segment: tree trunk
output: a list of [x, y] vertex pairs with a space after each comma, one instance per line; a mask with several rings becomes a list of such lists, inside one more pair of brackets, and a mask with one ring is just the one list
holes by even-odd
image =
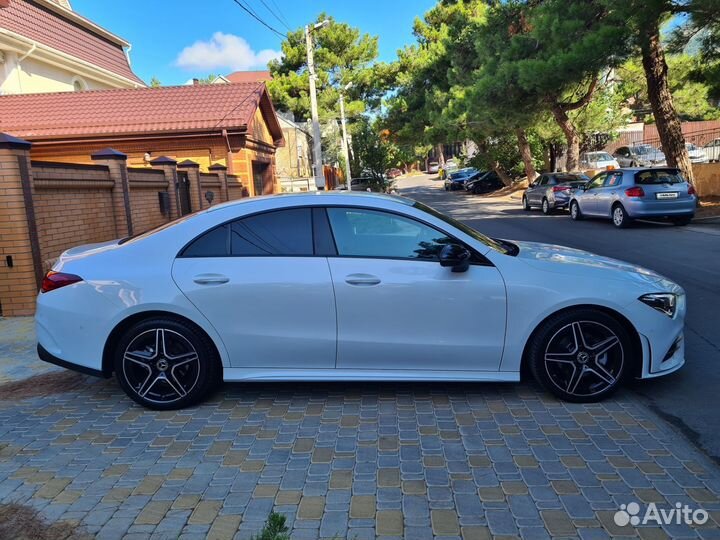
[[506, 187], [510, 186], [512, 184], [512, 180], [507, 173], [502, 167], [498, 161], [494, 161], [492, 165], [493, 172], [494, 171]]
[[516, 129], [516, 135], [518, 142], [518, 146], [523, 164], [524, 162], [525, 172], [529, 183], [532, 183], [538, 175], [534, 166], [531, 148], [527, 138], [525, 130], [521, 129]]
[[440, 143], [436, 145], [437, 155], [438, 153], [438, 163], [441, 168], [445, 165], [445, 159], [444, 154], [443, 145], [444, 144]]
[[576, 129], [565, 110], [561, 106], [557, 105], [552, 107], [553, 116], [563, 132], [566, 138], [567, 144], [566, 171], [574, 171], [578, 168], [580, 149], [580, 138]]
[[668, 166], [679, 168], [689, 182], [694, 183], [694, 177], [692, 167], [686, 147], [680, 120], [675, 110], [668, 80], [668, 69], [660, 36], [659, 22], [653, 21], [645, 30], [642, 36], [642, 61], [648, 88], [648, 95], [662, 147]]

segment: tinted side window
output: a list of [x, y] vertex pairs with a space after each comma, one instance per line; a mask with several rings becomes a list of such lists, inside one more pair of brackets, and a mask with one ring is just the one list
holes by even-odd
[[397, 258], [431, 260], [437, 260], [440, 251], [445, 245], [457, 242], [431, 227], [411, 219], [391, 213], [353, 208], [328, 208], [327, 210], [339, 256], [386, 258]]
[[309, 208], [274, 211], [248, 217], [236, 221], [231, 224], [231, 254], [235, 256], [313, 256], [313, 245], [311, 212]]
[[602, 186], [607, 176], [607, 174], [606, 173], [602, 173], [595, 177], [593, 179], [589, 184], [587, 189], [594, 189]]
[[605, 187], [614, 187], [620, 185], [622, 182], [622, 173], [616, 173], [612, 174], [609, 174], [604, 184]]
[[181, 256], [186, 257], [227, 257], [230, 251], [229, 248], [229, 228], [226, 224], [211, 230], [205, 233], [196, 239], [183, 250]]

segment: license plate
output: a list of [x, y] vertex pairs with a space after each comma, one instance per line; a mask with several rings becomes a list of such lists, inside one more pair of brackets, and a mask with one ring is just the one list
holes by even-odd
[[656, 198], [659, 199], [676, 199], [678, 196], [678, 192], [658, 192], [660, 193], [656, 193]]

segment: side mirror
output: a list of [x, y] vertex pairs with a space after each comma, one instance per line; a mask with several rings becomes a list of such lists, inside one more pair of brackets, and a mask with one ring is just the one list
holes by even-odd
[[452, 268], [452, 272], [464, 272], [468, 270], [470, 263], [471, 253], [465, 248], [456, 244], [448, 244], [443, 247], [439, 256], [440, 265], [443, 267], [448, 267]]

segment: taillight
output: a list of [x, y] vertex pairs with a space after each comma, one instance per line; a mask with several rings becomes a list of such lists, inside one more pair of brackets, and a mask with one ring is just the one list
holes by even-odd
[[627, 188], [625, 191], [626, 196], [629, 197], [644, 197], [645, 195], [644, 191], [642, 187], [636, 186], [635, 187]]
[[696, 191], [693, 185], [691, 183], [688, 188], [688, 195], [696, 195]]
[[49, 271], [45, 276], [42, 282], [41, 289], [43, 293], [58, 289], [69, 285], [83, 281], [82, 277], [72, 274], [59, 272]]
[[566, 191], [570, 190], [570, 187], [568, 186], [553, 186], [552, 191], [555, 192]]

